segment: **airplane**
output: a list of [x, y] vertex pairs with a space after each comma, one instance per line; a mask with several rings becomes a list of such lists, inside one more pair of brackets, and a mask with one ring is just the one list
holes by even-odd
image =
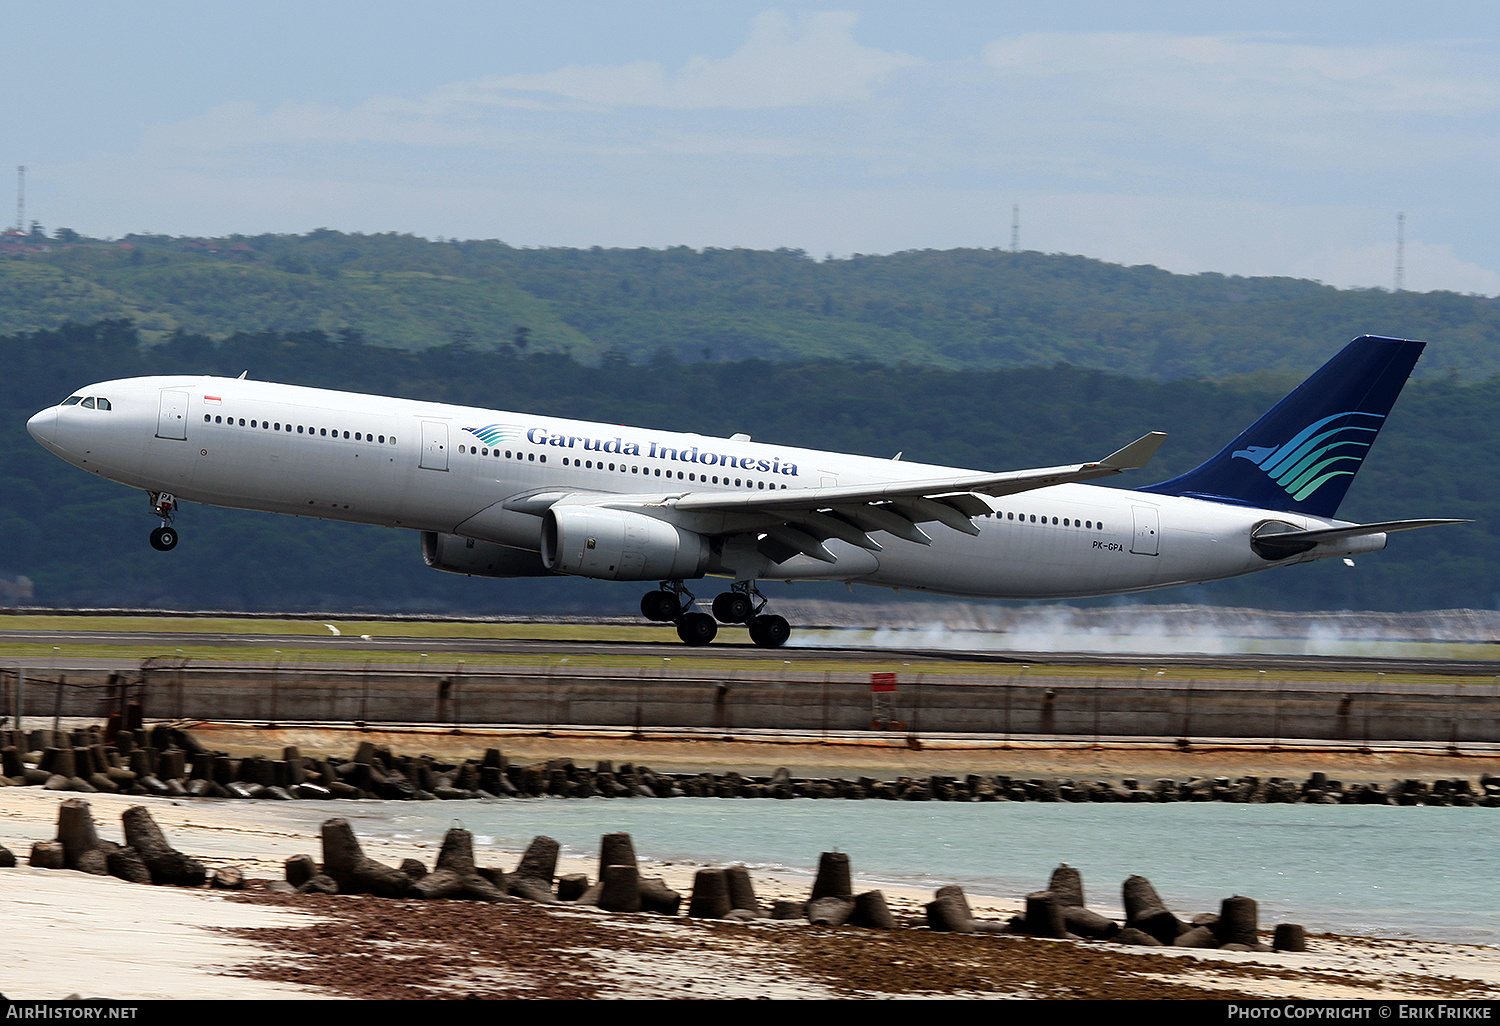
[[[1424, 347], [1424, 342], [1364, 335], [1356, 339], [1212, 458], [1176, 478], [1130, 490], [1083, 483], [1143, 467], [1166, 436], [1153, 431], [1095, 462], [994, 473], [754, 442], [747, 434], [718, 438], [249, 380], [202, 376], [139, 377], [91, 384], [30, 418], [27, 430], [44, 448], [84, 470], [145, 491], [159, 524], [149, 539], [162, 552], [178, 544], [174, 518], [181, 501], [387, 526], [418, 531], [426, 565], [458, 574], [502, 578], [566, 575], [654, 583], [640, 604], [647, 620], [673, 623], [686, 645], [708, 645], [723, 625], [744, 625], [756, 646], [783, 646], [792, 632], [786, 619], [768, 612], [757, 582], [830, 580], [971, 597], [1053, 599], [1128, 593], [1223, 579], [1270, 568], [1382, 550], [1390, 532], [1466, 521], [1425, 519], [1359, 524], [1335, 519], [1335, 512]], [[710, 576], [731, 582], [703, 613], [684, 583]]]

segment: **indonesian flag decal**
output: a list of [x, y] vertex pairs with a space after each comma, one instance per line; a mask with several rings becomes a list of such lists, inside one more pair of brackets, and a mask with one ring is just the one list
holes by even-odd
[[221, 405], [222, 400], [221, 397], [215, 396], [209, 396], [205, 395], [204, 400], [207, 405], [217, 406]]

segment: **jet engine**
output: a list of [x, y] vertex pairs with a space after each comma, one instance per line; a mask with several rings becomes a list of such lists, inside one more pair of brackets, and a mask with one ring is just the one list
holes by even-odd
[[710, 560], [710, 548], [706, 538], [661, 520], [635, 512], [593, 506], [569, 505], [551, 507], [544, 513], [541, 542], [541, 562], [549, 571], [608, 580], [678, 580], [702, 576]]
[[422, 555], [427, 566], [444, 571], [472, 576], [506, 578], [551, 576], [549, 570], [543, 565], [537, 552], [505, 546], [496, 543], [435, 532], [422, 532]]

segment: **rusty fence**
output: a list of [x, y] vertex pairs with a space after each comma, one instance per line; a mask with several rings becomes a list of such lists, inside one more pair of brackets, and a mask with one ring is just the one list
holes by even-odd
[[1023, 672], [1009, 677], [902, 681], [873, 694], [871, 681], [852, 675], [799, 673], [724, 680], [682, 673], [564, 671], [557, 667], [521, 672], [395, 668], [233, 667], [152, 661], [131, 672], [0, 669], [0, 714], [10, 723], [16, 718], [115, 717], [127, 725], [150, 719], [243, 721], [261, 723], [418, 723], [458, 727], [509, 725], [538, 727], [705, 728], [732, 730], [846, 731], [876, 729], [1006, 736], [1305, 739], [1350, 742], [1409, 741], [1455, 745], [1500, 743], [1500, 685], [1494, 677], [1454, 677], [1438, 683], [1396, 683], [1380, 677], [1307, 682], [1076, 678], [1027, 679]]

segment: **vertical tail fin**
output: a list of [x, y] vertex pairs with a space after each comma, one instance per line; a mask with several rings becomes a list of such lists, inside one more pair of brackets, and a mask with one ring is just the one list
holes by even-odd
[[1332, 518], [1426, 343], [1373, 336], [1358, 337], [1210, 460], [1176, 478], [1138, 489], [1143, 492], [1182, 496]]

